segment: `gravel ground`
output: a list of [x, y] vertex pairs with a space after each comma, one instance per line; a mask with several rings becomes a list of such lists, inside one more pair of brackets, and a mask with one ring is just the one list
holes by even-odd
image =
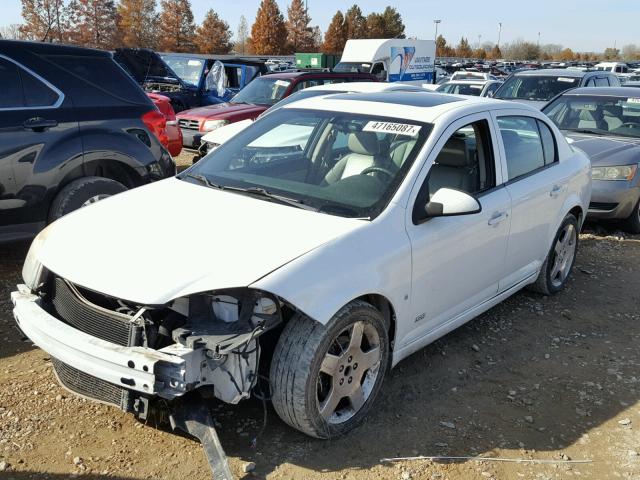
[[[389, 374], [373, 412], [364, 425], [343, 438], [328, 442], [310, 439], [285, 426], [269, 408], [268, 427], [253, 450], [249, 441], [259, 431], [262, 420], [262, 406], [255, 400], [236, 407], [214, 405], [221, 435], [233, 472], [240, 478], [351, 479], [588, 479], [640, 479], [640, 315], [637, 308], [640, 297], [640, 237], [622, 237], [620, 233], [599, 231], [582, 235], [578, 259], [567, 289], [560, 294], [549, 298], [522, 292], [404, 361]], [[0, 246], [0, 388], [0, 479], [62, 479], [80, 475], [88, 479], [206, 479], [211, 477], [198, 442], [143, 424], [116, 409], [75, 398], [57, 385], [47, 354], [22, 340], [13, 326], [9, 294], [18, 280], [27, 245]], [[470, 456], [554, 460], [553, 464], [481, 462], [462, 460], [422, 460], [382, 463], [382, 457], [413, 456]], [[248, 461], [257, 464], [253, 473], [243, 473]], [[591, 460], [591, 463], [567, 463], [567, 460]]]

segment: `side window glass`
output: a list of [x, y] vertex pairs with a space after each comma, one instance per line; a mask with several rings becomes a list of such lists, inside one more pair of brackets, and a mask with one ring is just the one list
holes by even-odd
[[478, 121], [457, 130], [445, 143], [430, 169], [427, 181], [430, 197], [441, 188], [450, 188], [460, 190], [472, 194], [476, 194], [494, 187], [496, 183], [495, 178], [495, 163], [490, 138], [489, 127], [487, 121]]
[[22, 69], [20, 71], [23, 87], [25, 102], [27, 107], [49, 107], [54, 105], [58, 101], [59, 95], [41, 81]]
[[386, 70], [384, 68], [384, 64], [381, 62], [377, 62], [372, 68], [371, 73], [376, 76], [379, 80], [386, 80], [387, 74]]
[[610, 86], [608, 81], [606, 77], [597, 77], [595, 81], [595, 86], [599, 87], [603, 87], [603, 86], [607, 87]]
[[0, 108], [19, 108], [25, 106], [22, 89], [20, 74], [17, 66], [10, 61], [0, 58]]
[[545, 161], [545, 165], [548, 165], [557, 161], [557, 152], [556, 145], [553, 133], [550, 129], [544, 122], [538, 121], [539, 130], [541, 136], [544, 154]]
[[587, 82], [585, 86], [588, 87], [593, 87], [595, 86], [595, 82], [593, 77], [587, 81]]
[[508, 175], [508, 179], [512, 180], [534, 171], [544, 166], [545, 162], [544, 153], [541, 139], [536, 120], [530, 117], [517, 116], [499, 117], [498, 122], [504, 146], [506, 157]]

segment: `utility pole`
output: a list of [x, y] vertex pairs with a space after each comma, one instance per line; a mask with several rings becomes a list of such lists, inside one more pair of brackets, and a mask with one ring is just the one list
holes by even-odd
[[[434, 19], [433, 21], [435, 25], [435, 34], [434, 39], [436, 48], [436, 52], [435, 55], [437, 59], [438, 54], [437, 50], [438, 46], [437, 42], [438, 36], [438, 26], [441, 22], [441, 19]], [[432, 84], [436, 84], [437, 80], [437, 70], [435, 64], [435, 57], [434, 60], [434, 68]]]
[[502, 26], [502, 22], [500, 22], [498, 23], [499, 27], [498, 41], [497, 43], [498, 49], [500, 49], [501, 35]]

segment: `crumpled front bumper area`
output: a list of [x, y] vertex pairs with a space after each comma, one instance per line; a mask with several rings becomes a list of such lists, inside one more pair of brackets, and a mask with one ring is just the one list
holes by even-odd
[[83, 332], [58, 319], [43, 308], [40, 297], [34, 294], [24, 284], [11, 294], [14, 316], [19, 327], [28, 338], [51, 356], [58, 378], [63, 385], [74, 393], [128, 410], [132, 410], [134, 398], [158, 396], [170, 400], [186, 393], [189, 388], [186, 376], [193, 358], [193, 349], [178, 349], [172, 354], [143, 347], [128, 347], [109, 342]]

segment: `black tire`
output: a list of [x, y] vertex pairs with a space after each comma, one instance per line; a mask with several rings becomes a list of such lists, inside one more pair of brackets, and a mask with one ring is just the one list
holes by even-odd
[[118, 182], [107, 178], [97, 177], [84, 177], [71, 182], [62, 189], [54, 199], [51, 205], [49, 213], [49, 223], [50, 223], [69, 213], [82, 207], [88, 201], [93, 198], [101, 196], [111, 196], [127, 190], [125, 186]]
[[[565, 285], [576, 258], [578, 248], [579, 236], [579, 228], [577, 218], [572, 214], [568, 214], [563, 221], [555, 236], [548, 254], [542, 266], [538, 277], [535, 282], [527, 287], [530, 290], [545, 295], [552, 295], [557, 293], [563, 289]], [[566, 275], [560, 282], [556, 276], [552, 277], [555, 261], [557, 257], [556, 250], [556, 246], [561, 239], [561, 234], [562, 236], [568, 226], [572, 226], [574, 238], [573, 254], [571, 259], [567, 266]]]
[[640, 200], [635, 206], [633, 212], [628, 218], [623, 221], [621, 225], [624, 230], [629, 233], [636, 234], [640, 234]]
[[[292, 318], [283, 331], [276, 347], [270, 369], [270, 381], [273, 407], [282, 420], [294, 428], [312, 437], [327, 439], [342, 435], [359, 425], [368, 413], [379, 391], [389, 364], [389, 351], [388, 328], [380, 312], [368, 303], [361, 301], [354, 301], [344, 307], [325, 325], [299, 314]], [[358, 378], [356, 374], [357, 363], [352, 363], [353, 369], [350, 374], [355, 378], [354, 382], [369, 382], [368, 395], [359, 409], [352, 408], [355, 412], [347, 419], [338, 423], [329, 421], [320, 414], [319, 386], [321, 381], [320, 369], [326, 354], [336, 347], [337, 337], [350, 329], [356, 324], [364, 325], [368, 332], [361, 338], [366, 338], [374, 332], [378, 335], [380, 356], [378, 367], [367, 370], [360, 369]], [[342, 397], [340, 405], [344, 402], [350, 405], [348, 397]], [[369, 380], [370, 372], [375, 372], [375, 379]], [[340, 370], [340, 375], [347, 375], [347, 370]]]

